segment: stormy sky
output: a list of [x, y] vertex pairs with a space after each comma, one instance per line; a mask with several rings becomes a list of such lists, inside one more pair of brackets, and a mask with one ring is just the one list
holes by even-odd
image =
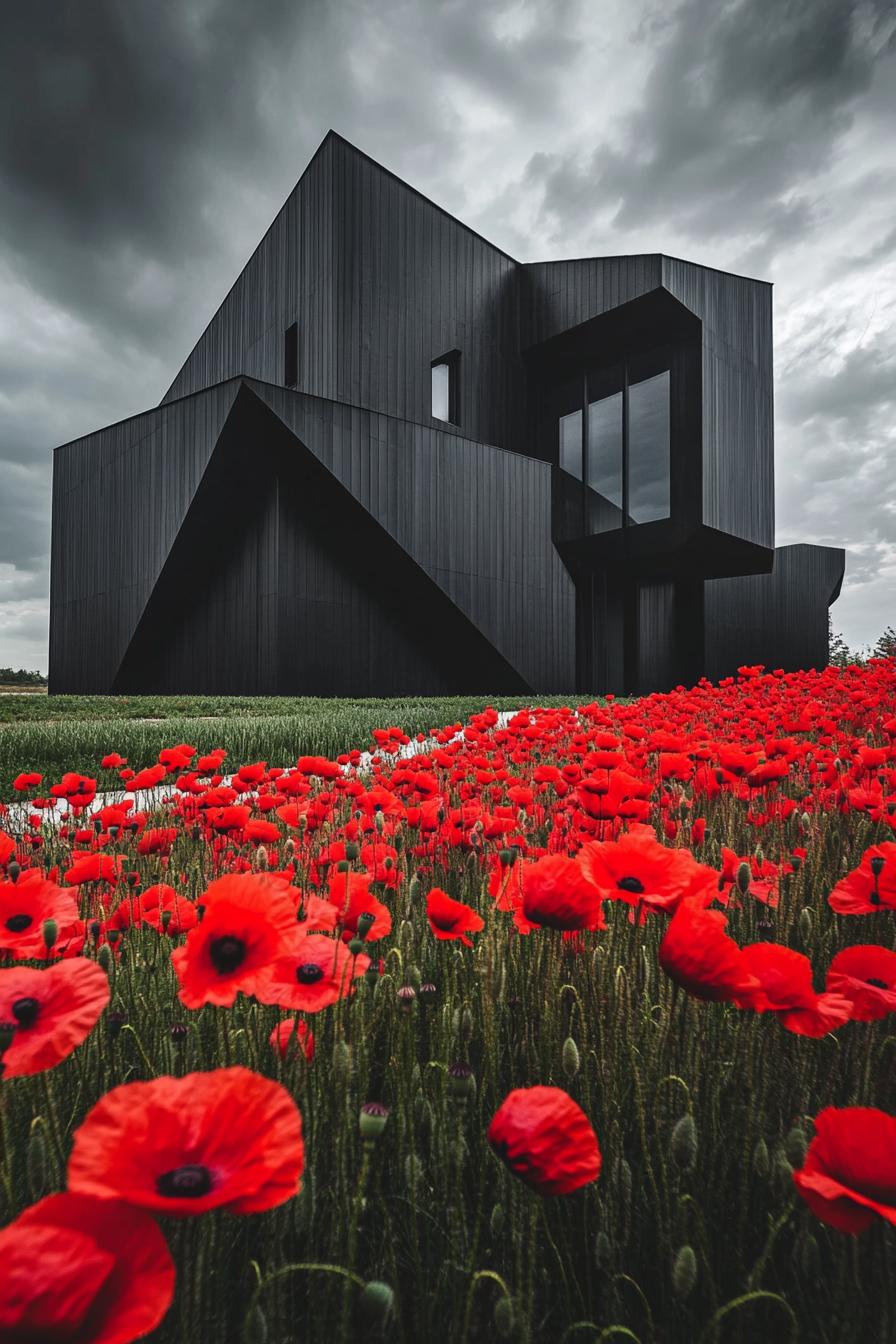
[[659, 251], [775, 282], [777, 542], [810, 541], [847, 546], [847, 576], [833, 622], [853, 647], [870, 643], [896, 615], [896, 13], [888, 0], [370, 0], [33, 0], [3, 7], [0, 43], [0, 664], [46, 669], [51, 451], [56, 444], [156, 404], [330, 126], [520, 260]]

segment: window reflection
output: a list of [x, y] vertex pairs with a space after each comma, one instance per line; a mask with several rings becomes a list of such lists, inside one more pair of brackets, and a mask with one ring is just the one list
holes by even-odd
[[628, 513], [630, 522], [643, 523], [668, 518], [670, 514], [670, 470], [669, 373], [667, 369], [653, 377], [629, 385], [628, 463]]
[[448, 362], [432, 364], [431, 375], [431, 413], [433, 417], [446, 422], [450, 420], [451, 400], [450, 376], [451, 370]]
[[588, 403], [588, 419], [586, 517], [586, 534], [592, 534], [622, 527], [623, 493], [623, 393], [619, 392]]
[[559, 464], [562, 470], [581, 481], [582, 475], [582, 410], [580, 409], [560, 417], [559, 424]]

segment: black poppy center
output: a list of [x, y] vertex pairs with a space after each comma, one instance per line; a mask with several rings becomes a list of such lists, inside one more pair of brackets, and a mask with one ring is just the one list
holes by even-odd
[[215, 969], [221, 974], [233, 973], [242, 963], [246, 955], [246, 946], [242, 940], [234, 936], [224, 936], [213, 940], [210, 945], [209, 954]]
[[889, 987], [885, 981], [875, 977], [870, 977], [865, 981], [868, 985], [885, 990]]
[[172, 1198], [199, 1198], [209, 1193], [212, 1187], [211, 1172], [203, 1165], [186, 1165], [160, 1175], [156, 1181], [156, 1189], [160, 1195]]
[[6, 927], [10, 932], [17, 933], [22, 932], [34, 923], [33, 916], [26, 913], [12, 915], [6, 922]]
[[870, 892], [868, 897], [869, 903], [876, 906], [881, 904], [881, 897], [878, 891], [875, 889]]
[[324, 976], [324, 970], [318, 965], [314, 963], [303, 963], [296, 968], [296, 978], [299, 983], [309, 985], [319, 982]]
[[14, 1001], [12, 1005], [12, 1014], [19, 1026], [26, 1028], [32, 1026], [36, 1019], [39, 1011], [40, 1005], [38, 999], [31, 997], [24, 997]]
[[643, 884], [639, 878], [632, 876], [627, 876], [620, 879], [617, 883], [617, 887], [631, 893], [639, 894], [643, 893], [645, 889]]

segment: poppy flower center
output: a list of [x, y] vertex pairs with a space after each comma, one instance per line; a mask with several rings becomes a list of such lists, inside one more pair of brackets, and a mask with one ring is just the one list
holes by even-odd
[[[865, 981], [869, 985], [881, 989], [886, 990], [888, 987], [886, 982], [876, 977], [870, 977]], [[14, 1007], [14, 1013], [15, 1011], [15, 1005]]]
[[213, 940], [210, 945], [209, 954], [215, 969], [221, 974], [233, 973], [242, 963], [246, 955], [246, 947], [242, 940], [233, 936], [224, 936]]
[[617, 887], [631, 893], [639, 894], [643, 893], [645, 889], [643, 884], [639, 878], [632, 876], [625, 876], [617, 881]]
[[38, 999], [31, 997], [24, 997], [14, 1001], [12, 1005], [12, 1014], [20, 1027], [28, 1027], [32, 1026], [38, 1015], [40, 1005]]
[[299, 983], [309, 985], [319, 982], [324, 976], [324, 971], [320, 966], [314, 963], [304, 963], [296, 968], [296, 978]]
[[434, 915], [430, 917], [434, 926], [442, 931], [451, 931], [455, 928], [457, 921], [453, 916], [443, 914], [441, 915]]
[[32, 916], [26, 913], [12, 915], [6, 922], [6, 928], [11, 932], [16, 933], [21, 932], [28, 928], [34, 922]]
[[212, 1177], [207, 1167], [200, 1165], [186, 1165], [160, 1175], [156, 1181], [157, 1192], [163, 1196], [173, 1198], [199, 1198], [209, 1193], [212, 1187]]

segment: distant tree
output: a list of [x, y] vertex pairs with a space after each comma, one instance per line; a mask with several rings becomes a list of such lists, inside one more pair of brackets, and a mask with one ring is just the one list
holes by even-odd
[[892, 626], [888, 626], [879, 638], [872, 652], [872, 656], [877, 657], [881, 657], [896, 658], [896, 631]]
[[838, 667], [845, 667], [860, 660], [860, 655], [852, 652], [841, 634], [834, 632], [830, 612], [828, 613], [828, 621], [829, 664]]
[[39, 672], [22, 669], [14, 670], [10, 667], [0, 667], [0, 684], [7, 685], [42, 686], [47, 684], [47, 678]]

